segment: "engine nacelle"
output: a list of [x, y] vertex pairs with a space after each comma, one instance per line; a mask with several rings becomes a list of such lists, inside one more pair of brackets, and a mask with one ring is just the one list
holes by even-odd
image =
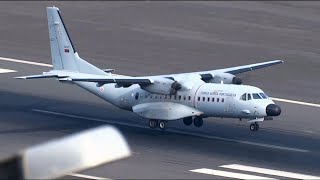
[[238, 77], [228, 73], [217, 73], [219, 74], [215, 74], [213, 78], [208, 80], [207, 82], [216, 83], [221, 83], [222, 80], [224, 84], [242, 84], [242, 82], [241, 78]]
[[182, 88], [181, 84], [173, 80], [166, 78], [157, 78], [156, 80], [155, 78], [153, 84], [142, 86], [140, 87], [143, 89], [149, 92], [158, 94], [169, 95], [174, 94], [176, 91], [181, 89]]

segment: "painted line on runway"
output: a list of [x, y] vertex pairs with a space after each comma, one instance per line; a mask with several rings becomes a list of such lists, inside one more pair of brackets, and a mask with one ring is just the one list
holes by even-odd
[[239, 143], [245, 144], [258, 146], [270, 148], [279, 149], [292, 151], [301, 152], [309, 152], [309, 150], [301, 149], [297, 148], [287, 147], [275, 145], [267, 144], [263, 143], [253, 142], [238, 140]]
[[10, 58], [0, 57], [0, 60], [5, 61], [15, 62], [20, 63], [34, 65], [48, 67], [54, 67], [50, 64], [42, 63], [29, 61], [16, 59]]
[[259, 180], [263, 180], [261, 179], [268, 180], [274, 180], [276, 179], [266, 177], [253, 175], [238, 173], [231, 172], [218, 170], [209, 169], [205, 168], [203, 168], [199, 169], [190, 170], [188, 171], [204, 174], [213, 175], [218, 176], [231, 178], [236, 179], [244, 179]]
[[74, 174], [69, 174], [69, 176], [78, 177], [87, 179], [98, 180], [110, 180], [112, 179], [99, 177], [87, 175], [72, 173]]
[[303, 105], [307, 106], [320, 107], [320, 104], [316, 104], [312, 103], [304, 102], [292, 100], [290, 100], [284, 99], [271, 97], [269, 98], [275, 101], [290, 103], [295, 104]]
[[229, 165], [224, 165], [219, 167], [225, 168], [244, 171], [257, 173], [270, 175], [284, 177], [288, 178], [301, 179], [320, 179], [320, 176], [314, 176], [302, 174], [295, 173], [283, 171], [276, 170], [263, 168], [256, 167], [250, 166], [241, 165], [237, 164], [233, 164]]
[[[28, 64], [40, 66], [49, 67], [54, 67], [50, 64], [42, 63], [30, 61], [16, 59], [3, 57], [0, 57], [0, 60], [14, 62]], [[280, 98], [274, 98], [270, 97], [272, 100], [277, 101], [283, 102], [296, 104], [310, 106], [316, 107], [320, 107], [320, 104], [316, 104], [312, 103], [297, 101], [293, 100], [289, 100]], [[122, 75], [114, 74], [112, 75], [119, 76], [124, 76]]]
[[[291, 151], [305, 153], [310, 152], [309, 150], [296, 148], [291, 147], [281, 146], [269, 144], [239, 140], [229, 138], [225, 138], [196, 133], [191, 132], [187, 132], [180, 130], [171, 130], [169, 129], [165, 131], [175, 133], [186, 135], [190, 135], [198, 137], [224, 141], [244, 144], [262, 147], [276, 149]], [[121, 122], [109, 120], [100, 119], [96, 118], [82, 116], [57, 112], [44, 110], [38, 109], [32, 109], [32, 111], [47, 114], [57, 115], [72, 118], [87, 120], [92, 121], [96, 121], [100, 122], [109, 123], [127, 126], [141, 128], [146, 129], [150, 129], [149, 127], [138, 125]], [[155, 129], [154, 130], [161, 131], [163, 130]]]
[[3, 73], [18, 72], [16, 70], [6, 69], [0, 68], [0, 74]]

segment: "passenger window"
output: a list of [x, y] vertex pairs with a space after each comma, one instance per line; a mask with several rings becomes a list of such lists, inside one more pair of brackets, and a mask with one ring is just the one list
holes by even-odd
[[155, 95], [155, 99], [157, 99], [157, 97], [159, 96]]
[[219, 98], [217, 98], [217, 102], [219, 102]]
[[165, 94], [164, 99], [167, 99], [167, 95], [166, 96]]
[[208, 97], [207, 99], [208, 103], [210, 101], [210, 97]]
[[138, 91], [135, 95], [135, 99], [138, 100], [139, 98], [139, 93]]
[[212, 98], [212, 102], [214, 102], [215, 98]]
[[161, 96], [160, 94], [159, 99], [162, 99], [162, 95]]
[[200, 101], [200, 99], [202, 98], [198, 97], [198, 101]]
[[249, 94], [248, 92], [248, 98], [246, 99], [251, 100], [252, 99], [251, 96], [250, 92]]
[[174, 95], [174, 100], [178, 99], [177, 98], [177, 95]]
[[185, 95], [183, 99], [186, 100], [186, 96]]
[[191, 100], [191, 96], [188, 96], [188, 100], [190, 101]]
[[240, 98], [240, 100], [246, 101], [246, 94], [247, 93], [243, 94]]
[[179, 95], [179, 100], [181, 100], [181, 95]]
[[254, 93], [252, 94], [253, 98], [254, 99], [262, 99], [259, 95], [258, 93]]
[[205, 101], [205, 97], [203, 97], [203, 101]]
[[221, 102], [224, 102], [224, 98], [222, 98]]

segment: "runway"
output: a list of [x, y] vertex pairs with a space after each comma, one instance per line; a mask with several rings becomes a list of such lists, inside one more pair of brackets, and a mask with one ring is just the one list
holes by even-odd
[[[86, 129], [104, 124], [113, 124], [125, 135], [134, 153], [130, 158], [79, 173], [64, 178], [95, 179], [103, 178], [118, 179], [224, 179], [232, 178], [247, 179], [285, 178], [320, 179], [319, 164], [320, 156], [319, 87], [320, 23], [319, 2], [145, 2], [0, 2], [0, 13], [0, 35], [0, 109], [1, 113], [0, 130], [0, 158], [5, 157], [26, 147]], [[60, 83], [54, 80], [17, 80], [12, 77], [37, 74], [50, 70], [51, 61], [45, 7], [53, 5], [59, 7], [74, 44], [81, 57], [102, 69], [115, 68], [117, 74], [140, 75], [163, 74], [213, 69], [260, 62], [275, 59], [283, 59], [286, 63], [272, 67], [247, 73], [242, 76], [244, 83], [260, 87], [270, 96], [278, 99], [277, 103], [282, 107], [282, 114], [273, 121], [261, 122], [259, 132], [251, 132], [246, 122], [233, 119], [207, 118], [202, 128], [186, 127], [181, 121], [170, 122], [167, 132], [147, 128], [147, 120], [139, 117], [133, 113], [121, 110], [75, 86]]]

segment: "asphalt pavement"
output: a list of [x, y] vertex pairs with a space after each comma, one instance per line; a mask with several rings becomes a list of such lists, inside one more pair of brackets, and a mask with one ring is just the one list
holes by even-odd
[[[116, 69], [116, 73], [135, 76], [185, 72], [214, 69], [261, 62], [276, 59], [283, 59], [286, 63], [240, 75], [244, 83], [260, 87], [271, 97], [320, 104], [319, 88], [320, 50], [320, 2], [264, 2], [192, 2], [154, 2], [150, 1], [140, 2], [49, 2], [0, 2], [0, 99], [0, 158], [5, 157], [26, 147], [83, 130], [105, 124], [111, 124], [119, 128], [128, 140], [133, 152], [130, 158], [79, 173], [86, 179], [102, 177], [116, 179], [205, 179], [238, 178], [248, 179], [267, 178], [320, 178], [320, 136], [319, 107], [282, 102], [275, 102], [282, 107], [282, 114], [274, 120], [260, 123], [260, 129], [257, 133], [249, 131], [248, 123], [234, 119], [207, 118], [202, 128], [187, 127], [180, 121], [170, 122], [167, 131], [148, 129], [147, 120], [132, 113], [119, 109], [76, 86], [60, 83], [54, 80], [17, 80], [12, 77], [25, 75], [38, 74], [52, 69], [45, 65], [37, 65], [3, 60], [9, 58], [51, 64], [51, 59], [45, 7], [53, 5], [59, 7], [75, 47], [82, 58], [102, 69], [111, 68]], [[74, 176], [68, 176], [64, 178], [77, 178]]]

